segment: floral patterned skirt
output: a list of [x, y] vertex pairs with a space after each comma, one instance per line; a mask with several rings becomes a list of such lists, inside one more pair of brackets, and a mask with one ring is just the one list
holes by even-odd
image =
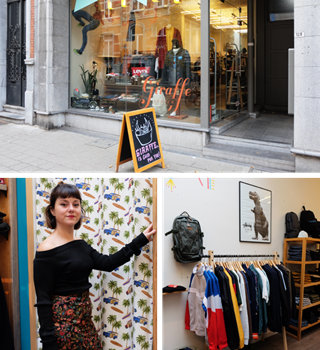
[[66, 350], [86, 349], [102, 350], [101, 342], [92, 320], [92, 308], [89, 296], [89, 291], [87, 291], [82, 293], [68, 296], [54, 296], [52, 309], [53, 313], [53, 318], [57, 342], [59, 349]]

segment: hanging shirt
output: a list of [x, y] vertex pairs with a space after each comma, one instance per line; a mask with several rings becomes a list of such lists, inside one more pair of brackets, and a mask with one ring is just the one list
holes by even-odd
[[172, 41], [174, 33], [174, 28], [171, 26], [170, 28], [166, 27], [166, 39], [167, 49], [169, 52], [172, 48]]
[[232, 286], [232, 280], [226, 269], [224, 269], [225, 273], [227, 276], [229, 280], [230, 287], [231, 293], [232, 302], [236, 319], [237, 326], [239, 335], [239, 349], [242, 349], [244, 346], [244, 334], [241, 322], [241, 320], [238, 306], [237, 299]]
[[259, 269], [257, 269], [252, 265], [250, 265], [250, 269], [256, 274], [258, 282], [258, 292], [259, 312], [259, 322], [258, 335], [259, 337], [262, 333], [267, 331], [267, 316], [266, 303], [264, 299], [262, 298], [263, 286], [261, 277], [259, 273]]
[[203, 275], [204, 270], [204, 266], [200, 266], [198, 270], [198, 265], [196, 265], [193, 270], [194, 275], [189, 291], [188, 297], [188, 301], [190, 320], [190, 330], [194, 332], [199, 336], [206, 336], [206, 328], [205, 313], [202, 307], [202, 304], [205, 293], [206, 287], [206, 280], [204, 274]]
[[250, 302], [251, 302], [250, 306], [252, 325], [252, 335], [254, 339], [257, 338], [258, 331], [259, 327], [258, 308], [257, 299], [257, 285], [256, 287], [257, 282], [256, 278], [253, 272], [249, 269], [247, 267], [244, 263], [242, 266], [245, 271], [249, 286], [250, 296]]
[[266, 301], [267, 305], [269, 303], [270, 293], [270, 285], [267, 274], [266, 273], [263, 269], [261, 271], [265, 277], [267, 292], [267, 297]]
[[217, 266], [215, 269], [215, 273], [218, 279], [221, 293], [221, 298], [226, 331], [228, 345], [231, 350], [238, 349], [240, 340], [239, 335], [236, 319], [231, 296], [231, 291], [228, 278], [225, 272], [223, 267]]
[[218, 279], [212, 271], [207, 271], [203, 273], [207, 278], [207, 285], [203, 302], [203, 308], [206, 313], [206, 321], [207, 337], [209, 350], [223, 349], [228, 346], [225, 326], [222, 308], [221, 298], [219, 284]]
[[[185, 328], [186, 330], [190, 330], [190, 319], [189, 306], [188, 297], [187, 298], [186, 306], [185, 317]], [[190, 289], [194, 275], [194, 273], [192, 272], [189, 285], [188, 295], [189, 297], [190, 291]]]
[[245, 283], [244, 284], [244, 285], [246, 292], [247, 313], [248, 317], [249, 331], [249, 344], [251, 344], [253, 340], [252, 331], [252, 324], [251, 315], [250, 304], [251, 306], [250, 298], [249, 285], [248, 283], [246, 274], [242, 271], [240, 272], [243, 277]]
[[245, 282], [243, 277], [241, 273], [239, 272], [240, 271], [236, 272], [239, 279], [239, 283], [240, 291], [242, 302], [242, 308], [240, 311], [240, 316], [244, 334], [244, 344], [247, 345], [249, 344], [249, 324], [247, 306], [247, 302], [245, 286]]
[[282, 332], [282, 327], [281, 308], [280, 297], [279, 299], [280, 289], [279, 291], [280, 282], [279, 277], [276, 271], [272, 267], [267, 264], [261, 266], [267, 274], [270, 285], [270, 305], [267, 306], [268, 320], [268, 328], [273, 332]]

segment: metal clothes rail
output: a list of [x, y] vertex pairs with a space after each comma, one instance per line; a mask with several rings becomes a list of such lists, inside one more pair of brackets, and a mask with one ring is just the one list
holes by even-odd
[[[209, 252], [208, 250], [209, 255], [203, 255], [202, 258], [209, 258], [209, 265], [213, 267], [214, 268], [215, 261], [213, 260], [216, 258], [252, 258], [250, 257], [258, 258], [262, 258], [266, 257], [273, 258], [273, 261], [277, 261], [276, 260], [279, 256], [279, 255], [275, 250], [272, 255], [258, 255], [260, 254], [254, 255], [214, 255], [214, 251], [210, 250]], [[283, 348], [284, 350], [288, 350], [286, 332], [286, 330], [284, 326], [282, 326], [283, 344]], [[262, 342], [264, 339], [265, 333], [263, 333], [261, 338]]]

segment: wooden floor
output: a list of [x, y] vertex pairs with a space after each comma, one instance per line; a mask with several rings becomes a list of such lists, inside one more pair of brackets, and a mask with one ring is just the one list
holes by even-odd
[[[313, 327], [302, 332], [302, 336], [301, 341], [297, 341], [288, 335], [287, 337], [288, 350], [320, 350], [320, 325], [318, 325]], [[265, 339], [263, 342], [261, 341], [247, 347], [247, 349], [254, 350], [283, 350], [283, 345], [282, 334], [275, 334]]]

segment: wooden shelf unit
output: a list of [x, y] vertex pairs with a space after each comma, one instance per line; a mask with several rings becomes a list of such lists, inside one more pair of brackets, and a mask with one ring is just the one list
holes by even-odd
[[167, 292], [161, 294], [163, 295], [174, 294], [188, 292], [188, 290], [184, 290], [186, 291], [181, 291], [171, 292]]
[[[306, 256], [307, 244], [320, 244], [320, 239], [311, 238], [310, 236], [305, 238], [293, 238], [284, 240], [284, 253], [283, 255], [284, 259], [284, 263], [286, 266], [291, 265], [300, 265], [301, 277], [301, 283], [295, 283], [296, 287], [300, 288], [300, 296], [299, 305], [297, 305], [298, 313], [298, 327], [290, 325], [290, 328], [297, 331], [297, 336], [287, 331], [287, 334], [292, 337], [299, 341], [301, 340], [301, 333], [305, 330], [320, 323], [320, 320], [314, 323], [304, 327], [302, 327], [303, 310], [319, 305], [320, 305], [320, 302], [313, 303], [309, 305], [303, 306], [303, 301], [304, 289], [310, 287], [320, 285], [320, 281], [311, 283], [304, 283], [305, 277], [305, 270], [306, 266], [311, 265], [318, 265], [319, 268], [320, 261], [306, 261]], [[295, 245], [302, 245], [302, 261], [287, 260], [288, 252], [288, 248], [291, 243], [295, 243]]]

